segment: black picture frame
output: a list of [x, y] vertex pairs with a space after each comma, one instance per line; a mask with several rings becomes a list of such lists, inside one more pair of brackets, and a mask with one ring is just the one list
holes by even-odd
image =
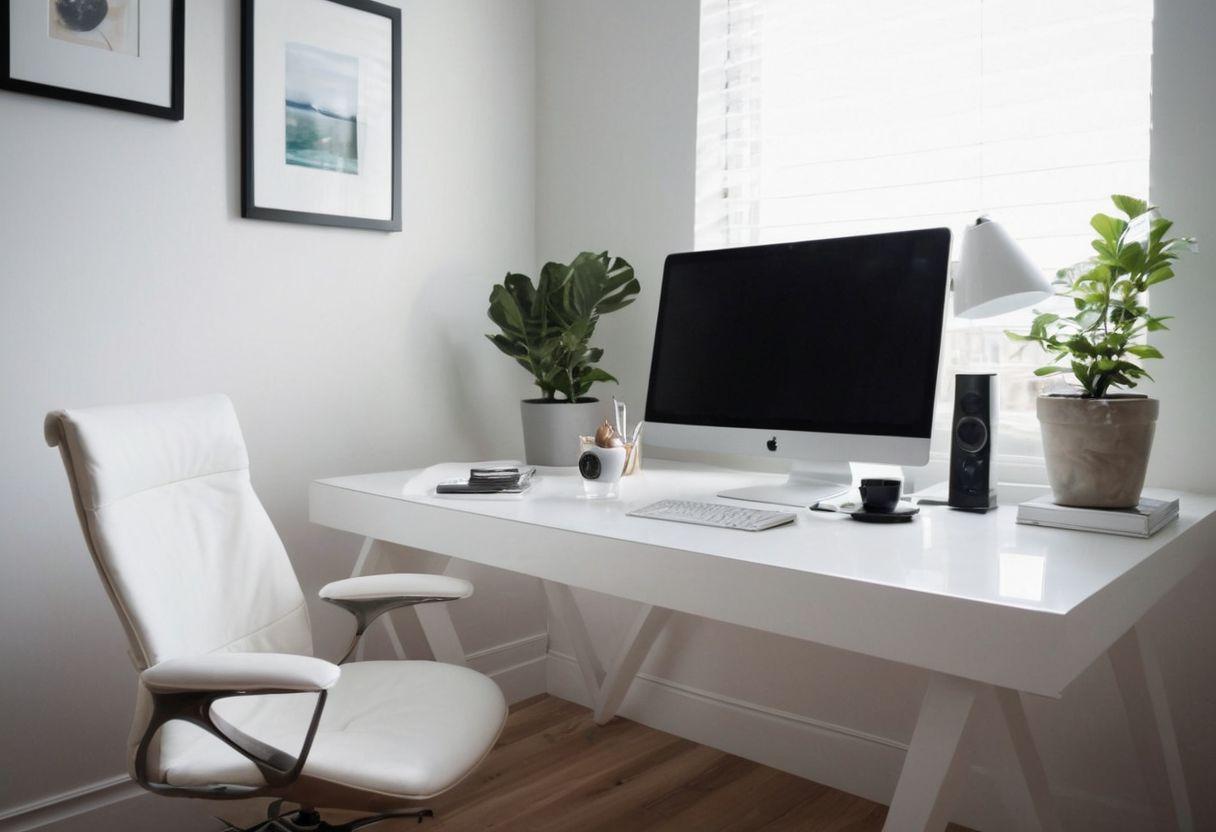
[[241, 216], [245, 218], [394, 232], [402, 229], [401, 194], [401, 10], [372, 0], [324, 0], [360, 11], [389, 18], [392, 24], [391, 45], [392, 50], [391, 139], [392, 170], [391, 197], [391, 218], [386, 220], [360, 217], [263, 207], [257, 205], [254, 190], [254, 52], [255, 0], [241, 0]]
[[10, 17], [12, 0], [0, 0], [0, 88], [7, 90], [65, 101], [85, 104], [177, 121], [184, 119], [184, 38], [185, 0], [172, 0], [171, 19], [171, 104], [165, 106], [13, 78], [11, 74]]

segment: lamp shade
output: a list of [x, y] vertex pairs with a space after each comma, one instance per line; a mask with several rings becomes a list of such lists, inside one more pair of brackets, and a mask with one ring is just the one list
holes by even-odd
[[1001, 225], [984, 217], [964, 230], [959, 264], [954, 281], [954, 314], [963, 318], [986, 318], [1017, 310], [1045, 300], [1054, 294], [1050, 283], [1041, 270]]

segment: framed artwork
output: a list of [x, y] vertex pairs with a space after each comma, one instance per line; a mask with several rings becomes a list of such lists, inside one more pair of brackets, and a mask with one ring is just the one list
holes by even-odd
[[0, 0], [0, 88], [175, 120], [183, 119], [184, 57], [184, 0]]
[[242, 0], [242, 217], [391, 231], [401, 230], [401, 158], [400, 125], [401, 10], [368, 0]]

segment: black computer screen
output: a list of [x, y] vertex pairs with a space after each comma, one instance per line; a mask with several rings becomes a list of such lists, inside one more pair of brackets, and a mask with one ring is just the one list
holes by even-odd
[[647, 421], [700, 425], [927, 438], [930, 434], [946, 292], [950, 231], [936, 229], [670, 255], [665, 264], [646, 410]]

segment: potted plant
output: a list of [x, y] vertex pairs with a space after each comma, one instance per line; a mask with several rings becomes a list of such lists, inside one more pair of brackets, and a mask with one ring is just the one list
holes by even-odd
[[628, 306], [641, 289], [631, 265], [622, 258], [602, 253], [582, 252], [569, 264], [546, 262], [536, 285], [525, 275], [511, 273], [490, 292], [488, 315], [501, 331], [486, 337], [531, 374], [542, 396], [521, 401], [526, 461], [538, 465], [575, 465], [579, 449], [578, 436], [593, 434], [600, 421], [613, 416], [611, 406], [587, 395], [595, 381], [618, 381], [614, 376], [596, 365], [603, 356], [603, 349], [589, 346], [600, 316]]
[[1144, 340], [1144, 334], [1164, 329], [1170, 317], [1151, 315], [1143, 294], [1153, 286], [1174, 277], [1173, 263], [1182, 252], [1195, 248], [1192, 238], [1166, 236], [1172, 224], [1143, 200], [1117, 194], [1111, 199], [1126, 219], [1099, 213], [1090, 222], [1098, 236], [1092, 243], [1097, 256], [1056, 274], [1061, 296], [1072, 298], [1075, 314], [1066, 316], [1048, 312], [1036, 315], [1028, 334], [1007, 333], [1012, 339], [1037, 343], [1053, 357], [1050, 364], [1034, 371], [1038, 377], [1070, 372], [1080, 389], [1076, 392], [1040, 395], [1037, 405], [1048, 477], [1056, 503], [1069, 506], [1104, 508], [1130, 508], [1138, 504], [1145, 477], [1160, 402], [1147, 396], [1113, 392], [1119, 388], [1133, 389], [1142, 378], [1151, 378], [1141, 362], [1164, 357], [1158, 349]]

